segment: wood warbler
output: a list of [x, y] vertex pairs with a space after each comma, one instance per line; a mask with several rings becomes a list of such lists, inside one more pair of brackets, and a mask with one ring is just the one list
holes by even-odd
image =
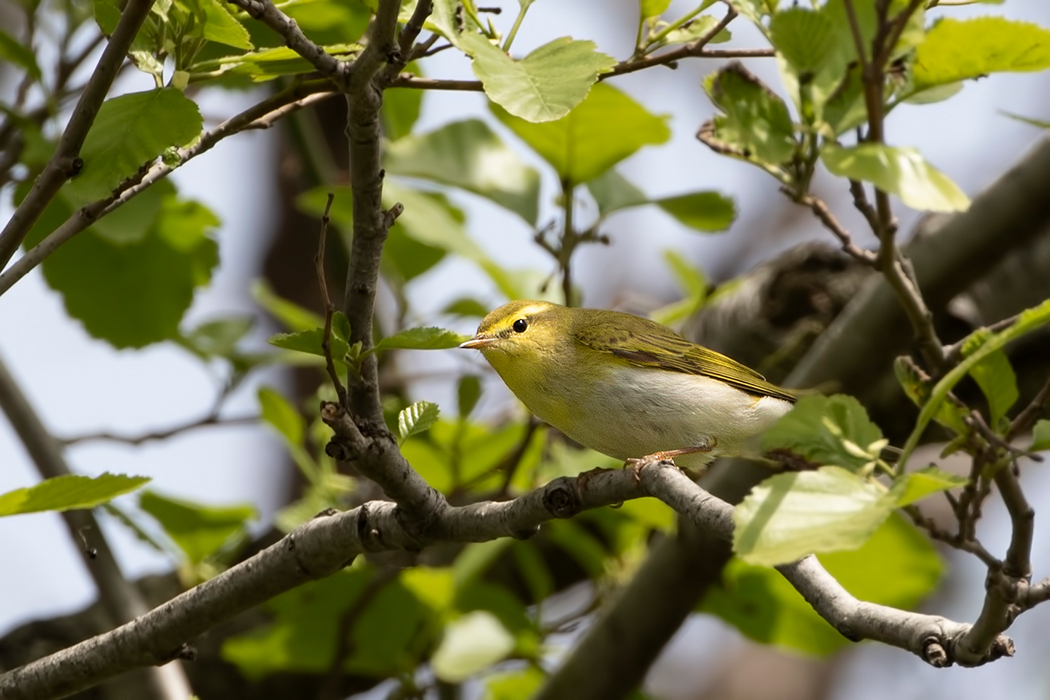
[[766, 381], [760, 374], [727, 357], [693, 343], [656, 322], [622, 312], [569, 308], [542, 301], [518, 300], [501, 306], [484, 317], [475, 336], [458, 347], [479, 350], [508, 386], [533, 414], [583, 445], [613, 457], [636, 463], [675, 457], [681, 466], [700, 467], [717, 457], [738, 454], [743, 442], [766, 428], [792, 408], [795, 395]]

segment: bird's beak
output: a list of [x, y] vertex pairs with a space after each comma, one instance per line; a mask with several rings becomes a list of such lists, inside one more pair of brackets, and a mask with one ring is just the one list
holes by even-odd
[[479, 334], [473, 338], [457, 346], [462, 349], [476, 349], [480, 350], [496, 342], [496, 338]]

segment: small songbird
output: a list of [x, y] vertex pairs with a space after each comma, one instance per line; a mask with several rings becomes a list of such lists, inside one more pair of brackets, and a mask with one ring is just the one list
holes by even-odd
[[795, 395], [766, 381], [760, 374], [727, 357], [693, 343], [656, 322], [630, 314], [604, 310], [570, 308], [543, 301], [518, 300], [501, 306], [484, 317], [475, 336], [458, 347], [479, 350], [508, 386], [533, 414], [583, 445], [635, 465], [659, 459], [674, 459], [682, 467], [702, 467], [717, 457], [738, 454], [744, 440], [759, 433], [791, 409]]

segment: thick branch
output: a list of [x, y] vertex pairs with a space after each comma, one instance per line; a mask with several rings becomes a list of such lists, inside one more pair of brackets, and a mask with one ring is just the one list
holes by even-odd
[[0, 271], [4, 268], [41, 214], [68, 178], [80, 169], [79, 153], [88, 132], [137, 33], [153, 5], [153, 0], [128, 0], [120, 19], [90, 78], [87, 83], [65, 129], [54, 154], [0, 234]]
[[[584, 510], [649, 495], [659, 497], [704, 530], [724, 539], [732, 536], [732, 506], [707, 493], [669, 463], [659, 463], [642, 470], [640, 485], [630, 470], [614, 470], [591, 475], [582, 489], [577, 478], [562, 477], [518, 499], [504, 502], [485, 502], [443, 510], [424, 533], [406, 530], [394, 503], [369, 502], [351, 511], [316, 517], [259, 554], [119, 628], [0, 676], [0, 695], [7, 700], [62, 697], [137, 667], [165, 663], [185, 652], [187, 644], [214, 625], [294, 587], [339, 571], [361, 553], [398, 549], [414, 549], [432, 542], [480, 542], [502, 537], [528, 537], [545, 521], [573, 516]], [[952, 663], [952, 643], [967, 627], [932, 616], [905, 612], [859, 602], [839, 587], [812, 556], [783, 568], [784, 573], [836, 628], [853, 630], [855, 638], [871, 638], [913, 651], [937, 666]], [[1010, 640], [999, 639], [986, 660], [1011, 650]], [[935, 647], [945, 649], [945, 657], [929, 651]]]
[[[126, 623], [145, 613], [148, 608], [137, 589], [124, 578], [100, 527], [91, 510], [68, 510], [60, 514], [96, 586], [101, 601], [113, 624]], [[69, 475], [71, 472], [62, 454], [59, 443], [47, 430], [3, 362], [0, 360], [0, 406], [44, 479]], [[162, 672], [157, 671], [149, 681], [158, 698], [169, 700], [180, 700], [190, 693], [188, 682], [178, 666]]]

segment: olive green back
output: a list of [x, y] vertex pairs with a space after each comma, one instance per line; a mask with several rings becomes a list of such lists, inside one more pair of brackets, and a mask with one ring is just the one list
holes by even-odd
[[756, 396], [767, 396], [792, 402], [796, 400], [795, 394], [766, 381], [762, 375], [728, 357], [693, 343], [658, 323], [639, 317], [619, 312], [590, 310], [587, 314], [575, 314], [575, 338], [578, 343], [593, 350], [610, 354], [623, 359], [635, 366], [674, 371], [716, 379]]

